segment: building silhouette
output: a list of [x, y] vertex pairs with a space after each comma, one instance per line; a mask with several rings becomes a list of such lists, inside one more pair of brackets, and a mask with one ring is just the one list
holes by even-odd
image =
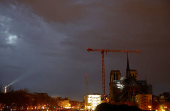
[[138, 80], [138, 75], [137, 70], [133, 69], [130, 69], [129, 63], [129, 59], [128, 54], [127, 52], [127, 62], [126, 73], [126, 77], [122, 77], [121, 74], [120, 70], [111, 70], [110, 75], [110, 79], [109, 88], [110, 86], [109, 95], [109, 100], [112, 101], [117, 101], [115, 102], [124, 101], [122, 102], [128, 101], [135, 102], [135, 96], [139, 94], [152, 94], [152, 85], [148, 84], [146, 79], [144, 80]]

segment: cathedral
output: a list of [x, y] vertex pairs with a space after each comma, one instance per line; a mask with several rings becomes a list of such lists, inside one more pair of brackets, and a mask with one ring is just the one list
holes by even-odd
[[109, 100], [112, 101], [118, 102], [123, 101], [123, 102], [128, 101], [134, 102], [135, 100], [135, 96], [139, 94], [152, 94], [152, 85], [148, 84], [146, 79], [144, 80], [138, 80], [138, 75], [137, 70], [133, 69], [130, 69], [129, 63], [128, 52], [127, 54], [127, 62], [126, 73], [126, 77], [122, 77], [121, 74], [122, 73], [118, 70], [111, 70], [110, 75], [110, 80], [109, 87], [110, 85], [109, 96]]

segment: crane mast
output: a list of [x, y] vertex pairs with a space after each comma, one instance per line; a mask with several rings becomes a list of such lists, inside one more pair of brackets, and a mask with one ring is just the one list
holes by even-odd
[[88, 93], [88, 89], [87, 78], [87, 74], [85, 74], [86, 85], [87, 95], [90, 93]]
[[104, 59], [104, 55], [105, 51], [107, 55], [107, 52], [122, 52], [126, 53], [124, 52], [129, 53], [141, 53], [141, 51], [139, 50], [135, 51], [129, 50], [116, 50], [102, 49], [97, 49], [87, 48], [88, 53], [89, 52], [94, 51], [100, 51], [102, 55], [102, 89], [103, 99], [105, 99], [105, 68]]
[[103, 97], [105, 100], [105, 70], [104, 57], [104, 51], [100, 52], [102, 53], [102, 87]]

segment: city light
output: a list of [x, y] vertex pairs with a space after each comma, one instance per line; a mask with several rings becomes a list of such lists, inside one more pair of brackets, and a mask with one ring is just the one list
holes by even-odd
[[165, 110], [161, 104], [160, 108], [162, 111], [166, 111]]
[[[0, 91], [0, 111], [60, 111], [98, 111], [102, 110], [117, 111], [125, 110], [146, 111], [170, 111], [169, 67], [170, 65], [169, 49], [170, 41], [170, 0], [110, 0], [106, 1], [102, 0], [31, 0], [0, 0], [0, 29], [0, 70], [1, 74]], [[136, 54], [142, 52], [144, 54]], [[87, 73], [89, 77], [87, 79]]]
[[164, 106], [165, 109], [167, 109], [167, 106]]
[[95, 109], [97, 105], [101, 103], [101, 95], [95, 94], [93, 95], [86, 95], [85, 98], [85, 109], [94, 110]]
[[152, 108], [152, 106], [148, 106], [148, 108]]
[[5, 86], [5, 94], [7, 91], [7, 86]]

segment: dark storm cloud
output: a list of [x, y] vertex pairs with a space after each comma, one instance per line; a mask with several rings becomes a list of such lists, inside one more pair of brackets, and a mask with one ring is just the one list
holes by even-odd
[[48, 20], [52, 20], [56, 22], [60, 22], [65, 23], [69, 21], [74, 21], [76, 19], [81, 19], [84, 15], [85, 17], [84, 13], [84, 9], [82, 8], [84, 8], [83, 4], [75, 5], [80, 2], [76, 1], [78, 0], [62, 0], [58, 1], [54, 0], [51, 0], [47, 2], [46, 0], [38, 0], [34, 1], [26, 0], [22, 1], [24, 0], [18, 0], [18, 1], [23, 3], [23, 2], [27, 4], [30, 4], [37, 13], [38, 14], [44, 17]]
[[[28, 88], [34, 92], [46, 92], [52, 95], [63, 96], [67, 96], [73, 99], [77, 99], [81, 100], [86, 93], [85, 89], [85, 79], [84, 75], [87, 73], [88, 75], [89, 93], [101, 92], [101, 56], [100, 52], [92, 52], [88, 53], [86, 50], [87, 47], [113, 49], [127, 49], [136, 50], [140, 49], [143, 53], [139, 54], [130, 54], [130, 67], [133, 69], [137, 69], [139, 74], [139, 79], [147, 78], [149, 83], [154, 84], [154, 93], [161, 93], [162, 91], [158, 90], [161, 85], [156, 85], [163, 82], [164, 87], [163, 91], [167, 90], [165, 87], [169, 85], [168, 75], [170, 62], [169, 55], [170, 57], [169, 49], [170, 37], [170, 1], [166, 0], [126, 0], [122, 1], [118, 0], [52, 0], [49, 1], [45, 0], [28, 1], [30, 0], [19, 0], [16, 2], [7, 1], [1, 3], [0, 10], [0, 61], [1, 70], [3, 80], [2, 83], [6, 84], [20, 77], [24, 80], [15, 84], [15, 87], [20, 88]], [[109, 74], [111, 69], [120, 69], [123, 76], [125, 76], [126, 60], [126, 54], [114, 53], [109, 53], [105, 55], [106, 73], [106, 93], [109, 94]]]
[[[30, 79], [34, 79], [36, 74], [39, 79], [39, 83], [40, 81], [43, 87], [43, 81], [46, 77], [42, 75], [46, 75], [50, 76], [50, 75], [61, 71], [59, 67], [58, 67], [62, 61], [65, 57], [64, 56], [61, 52], [67, 49], [58, 44], [67, 37], [66, 35], [57, 31], [57, 28], [53, 28], [53, 26], [44, 22], [43, 18], [38, 16], [33, 13], [31, 9], [26, 8], [25, 5], [19, 4], [1, 4], [0, 17], [0, 22], [2, 26], [0, 29], [1, 40], [0, 42], [1, 46], [0, 49], [1, 61], [1, 65], [2, 83], [7, 85], [11, 82], [19, 80], [25, 79], [29, 76], [33, 77]], [[36, 87], [29, 88], [29, 86], [22, 86], [20, 82], [15, 88], [28, 87], [31, 91], [32, 89], [37, 88]], [[50, 62], [55, 63], [54, 67]], [[53, 71], [54, 69], [58, 71]], [[36, 86], [37, 83], [35, 83], [35, 87]], [[36, 89], [32, 91], [37, 91]]]

